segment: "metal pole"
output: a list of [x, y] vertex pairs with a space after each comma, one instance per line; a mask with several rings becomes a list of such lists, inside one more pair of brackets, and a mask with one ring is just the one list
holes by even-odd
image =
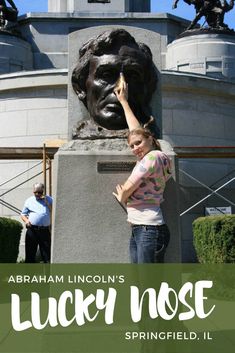
[[47, 185], [46, 181], [47, 177], [46, 172], [46, 146], [44, 142], [43, 147], [43, 174], [44, 184], [45, 196], [47, 193]]
[[49, 194], [51, 197], [52, 193], [52, 163], [50, 158], [48, 158], [49, 170]]

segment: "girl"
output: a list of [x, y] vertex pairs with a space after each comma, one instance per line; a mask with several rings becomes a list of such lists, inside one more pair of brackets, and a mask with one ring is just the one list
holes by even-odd
[[119, 201], [127, 206], [128, 221], [131, 225], [132, 229], [132, 233], [130, 241], [130, 257], [132, 263], [147, 263], [164, 262], [164, 254], [169, 241], [170, 236], [168, 228], [164, 221], [160, 206], [163, 199], [163, 194], [167, 180], [171, 177], [170, 162], [167, 156], [160, 150], [160, 146], [158, 142], [147, 129], [140, 126], [128, 103], [127, 96], [127, 85], [124, 79], [114, 91], [124, 111], [128, 127], [129, 127], [128, 143], [132, 151], [137, 158], [137, 163], [130, 176], [123, 185], [117, 185], [114, 195]]

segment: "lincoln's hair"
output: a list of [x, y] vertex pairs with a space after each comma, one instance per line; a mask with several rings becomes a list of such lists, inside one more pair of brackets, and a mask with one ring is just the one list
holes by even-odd
[[86, 81], [88, 77], [89, 71], [89, 66], [92, 56], [101, 56], [105, 54], [115, 53], [115, 49], [123, 45], [131, 47], [137, 50], [140, 50], [146, 60], [145, 74], [146, 92], [145, 96], [147, 101], [146, 103], [150, 102], [152, 95], [156, 88], [157, 80], [157, 74], [153, 64], [152, 58], [152, 54], [150, 48], [146, 45], [142, 43], [138, 43], [130, 34], [130, 33], [123, 29], [117, 29], [113, 30], [108, 30], [94, 38], [92, 38], [81, 47], [79, 51], [79, 55], [78, 62], [72, 74], [72, 82], [73, 88], [79, 99], [86, 105]]

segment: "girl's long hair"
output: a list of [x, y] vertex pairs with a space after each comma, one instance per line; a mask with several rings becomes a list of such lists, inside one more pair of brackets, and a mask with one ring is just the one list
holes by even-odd
[[150, 130], [146, 128], [142, 127], [139, 127], [132, 130], [128, 133], [127, 140], [129, 144], [130, 136], [135, 135], [140, 135], [146, 138], [149, 138], [151, 136], [153, 140], [153, 149], [162, 151], [161, 150], [160, 144], [157, 139], [155, 139]]

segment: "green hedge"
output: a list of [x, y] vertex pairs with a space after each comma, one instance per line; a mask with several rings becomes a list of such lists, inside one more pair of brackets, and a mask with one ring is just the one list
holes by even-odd
[[223, 215], [221, 216], [213, 216], [201, 217], [197, 219], [193, 222], [194, 244], [198, 259], [199, 263], [206, 263], [210, 264], [217, 263], [235, 263], [235, 215]]
[[7, 218], [0, 217], [0, 263], [15, 263], [17, 260], [18, 255], [19, 251], [19, 246], [22, 228], [23, 228], [21, 223], [15, 220]]

